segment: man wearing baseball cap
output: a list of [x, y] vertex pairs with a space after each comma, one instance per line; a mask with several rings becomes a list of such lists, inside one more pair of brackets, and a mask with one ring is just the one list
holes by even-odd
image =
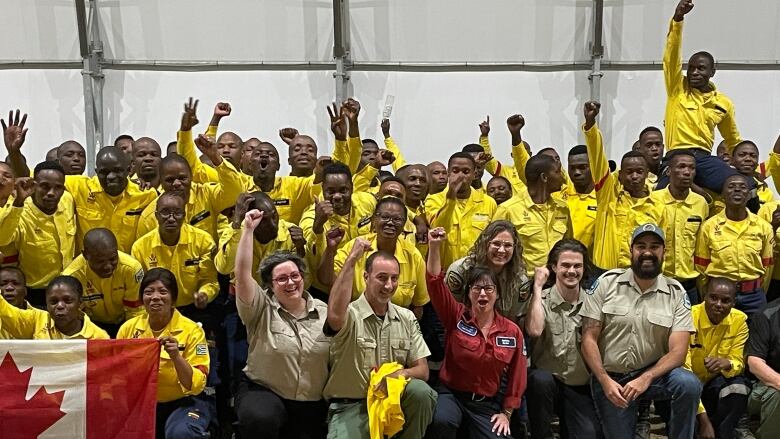
[[603, 274], [588, 291], [580, 315], [582, 319], [582, 356], [592, 373], [591, 388], [596, 408], [606, 439], [634, 437], [638, 406], [651, 400], [668, 401], [671, 408], [670, 418], [667, 424], [669, 436], [676, 438], [693, 438], [697, 408], [702, 386], [696, 376], [682, 367], [686, 357], [690, 333], [695, 332], [691, 317], [691, 306], [684, 289], [677, 281], [662, 275], [665, 245], [664, 233], [658, 225], [649, 223], [641, 225], [634, 230], [631, 241], [631, 267], [626, 269], [612, 269]]

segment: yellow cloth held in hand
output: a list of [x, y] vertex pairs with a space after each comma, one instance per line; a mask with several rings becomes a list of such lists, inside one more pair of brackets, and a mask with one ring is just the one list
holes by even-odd
[[369, 429], [371, 439], [380, 439], [393, 436], [402, 430], [405, 421], [400, 402], [401, 396], [408, 382], [404, 377], [386, 378], [387, 392], [375, 392], [375, 388], [381, 381], [383, 377], [402, 369], [401, 365], [396, 362], [384, 364], [371, 372], [367, 396]]

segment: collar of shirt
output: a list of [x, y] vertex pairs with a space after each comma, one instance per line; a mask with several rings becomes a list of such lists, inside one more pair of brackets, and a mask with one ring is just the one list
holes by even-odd
[[313, 299], [307, 291], [303, 290], [303, 296], [306, 300], [307, 316], [303, 318], [298, 318], [293, 315], [285, 308], [281, 304], [273, 293], [268, 293], [265, 289], [261, 289], [258, 294], [269, 294], [269, 303], [276, 311], [278, 313], [282, 310], [296, 320], [302, 320], [309, 317], [313, 313], [315, 313], [315, 318], [318, 314], [315, 303]]
[[691, 189], [684, 200], [679, 200], [673, 197], [670, 191], [668, 186], [662, 190], [663, 198], [665, 204], [670, 204], [681, 203], [689, 206], [693, 205], [696, 199], [695, 193]]
[[[134, 338], [153, 338], [154, 335], [150, 326], [148, 314], [144, 313], [135, 323], [133, 332]], [[160, 336], [165, 335], [176, 335], [184, 331], [179, 322], [181, 315], [177, 309], [174, 309], [171, 319], [168, 324], [164, 327]], [[139, 337], [142, 335], [147, 335], [147, 337]]]
[[[398, 261], [401, 267], [403, 267], [409, 262], [405, 248], [408, 244], [408, 241], [404, 240], [402, 235], [397, 238], [394, 255]], [[370, 235], [365, 235], [364, 238], [368, 238], [373, 248], [377, 248], [377, 233], [371, 233]]]
[[[183, 223], [181, 228], [178, 242], [174, 246], [182, 244], [188, 244], [191, 242], [193, 233], [190, 229], [194, 229], [194, 227], [186, 223]], [[153, 247], [161, 247], [163, 246], [168, 247], [162, 240], [159, 231], [159, 226], [157, 231], [154, 235]]]
[[563, 187], [560, 192], [565, 198], [572, 197], [576, 196], [582, 199], [590, 198], [596, 200], [596, 193], [594, 188], [590, 193], [584, 194], [577, 192], [573, 184], [569, 185]]
[[[726, 216], [725, 208], [717, 214], [712, 218], [717, 218], [717, 224], [724, 226], [729, 227], [729, 220]], [[741, 221], [748, 221], [750, 226], [754, 226], [758, 220], [758, 216], [748, 211], [748, 215], [746, 219]]]
[[[376, 315], [364, 294], [361, 294], [360, 297], [353, 302], [358, 314], [358, 317], [361, 321], [372, 316]], [[391, 320], [400, 321], [400, 316], [398, 312], [395, 308], [395, 305], [390, 302], [388, 304], [388, 311], [385, 316]], [[384, 320], [387, 322], [387, 319]]]
[[655, 284], [643, 293], [641, 289], [636, 283], [632, 269], [630, 267], [622, 274], [618, 276], [617, 281], [619, 283], [627, 283], [636, 290], [639, 294], [645, 294], [653, 292], [659, 292], [667, 294], [671, 294], [669, 290], [668, 284], [664, 276], [660, 274], [656, 277]]
[[694, 322], [694, 325], [697, 331], [710, 328], [711, 327], [723, 326], [730, 327], [732, 323], [732, 315], [734, 315], [734, 309], [730, 310], [729, 314], [718, 324], [712, 323], [706, 312], [704, 303], [693, 306], [691, 311]]
[[[500, 333], [498, 334], [505, 333], [510, 329], [508, 324], [509, 320], [502, 316], [497, 311], [493, 310], [494, 317], [493, 324], [486, 336], [489, 340], [493, 334]], [[464, 306], [462, 310], [461, 320], [473, 327], [480, 328], [475, 316], [472, 314], [470, 309]]]
[[553, 285], [550, 289], [546, 290], [546, 293], [549, 298], [550, 306], [551, 309], [555, 309], [564, 305], [568, 307], [571, 307], [574, 312], [577, 313], [581, 307], [583, 303], [584, 294], [584, 290], [580, 288], [578, 299], [576, 303], [572, 305], [568, 301], [564, 300], [557, 287], [557, 285]]
[[[50, 334], [53, 333], [57, 333], [61, 334], [63, 338], [70, 339], [90, 339], [95, 338], [95, 331], [90, 319], [85, 313], [81, 312], [81, 316], [83, 319], [82, 327], [80, 331], [73, 335], [69, 336], [62, 333], [57, 329], [53, 320], [50, 315], [47, 327]], [[26, 302], [28, 309], [31, 309], [29, 303]]]

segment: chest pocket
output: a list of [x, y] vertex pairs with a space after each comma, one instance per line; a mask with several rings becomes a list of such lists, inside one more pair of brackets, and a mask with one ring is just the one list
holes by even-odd
[[654, 325], [667, 329], [671, 328], [673, 321], [673, 316], [668, 314], [652, 313], [648, 313], [647, 320]]
[[567, 231], [567, 224], [564, 219], [555, 219], [552, 225], [552, 228], [554, 231], [558, 236], [558, 237], [554, 239], [557, 241], [565, 235]]
[[377, 345], [375, 340], [371, 339], [362, 338], [358, 338], [357, 342], [360, 353], [362, 360], [362, 366], [365, 368], [372, 368], [377, 365], [376, 355], [376, 351]]
[[703, 219], [697, 215], [690, 217], [686, 220], [684, 231], [685, 242], [678, 244], [682, 244], [688, 247], [695, 247], [695, 243], [700, 228], [702, 224]]
[[397, 296], [399, 300], [401, 298], [404, 306], [408, 306], [413, 298], [416, 286], [416, 281], [405, 281], [403, 282], [399, 282], [396, 292], [394, 293], [394, 297]]
[[407, 366], [409, 363], [408, 359], [411, 346], [410, 345], [410, 340], [402, 339], [391, 339], [392, 360], [397, 362], [403, 366]]
[[630, 307], [621, 305], [608, 304], [603, 306], [603, 312], [605, 315], [606, 322], [604, 323], [609, 323], [611, 321], [617, 321], [626, 320]]
[[718, 106], [714, 101], [709, 101], [704, 104], [704, 110], [707, 123], [711, 130], [716, 126], [721, 123], [726, 116], [726, 111], [724, 107]]
[[496, 346], [494, 350], [494, 357], [506, 366], [508, 366], [514, 356], [516, 351], [518, 347], [517, 346], [513, 347], [504, 347]]
[[93, 209], [82, 207], [77, 207], [76, 211], [79, 218], [86, 221], [90, 222], [95, 221], [99, 221], [103, 219], [104, 215], [101, 211], [97, 209]]

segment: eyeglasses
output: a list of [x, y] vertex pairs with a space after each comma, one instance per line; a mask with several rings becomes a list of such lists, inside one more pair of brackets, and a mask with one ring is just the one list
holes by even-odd
[[470, 288], [471, 291], [475, 293], [479, 293], [483, 290], [488, 294], [493, 294], [496, 290], [496, 286], [494, 285], [472, 285]]
[[286, 285], [291, 281], [294, 283], [301, 281], [302, 277], [300, 273], [296, 272], [289, 275], [283, 275], [273, 279], [273, 281], [279, 285]]
[[388, 216], [383, 214], [377, 214], [376, 216], [381, 222], [385, 223], [389, 223], [400, 226], [404, 224], [405, 222], [405, 218]]
[[511, 250], [514, 248], [514, 244], [512, 242], [506, 241], [491, 241], [490, 243], [489, 241], [489, 246], [495, 250], [498, 250], [502, 248], [505, 250]]
[[180, 219], [184, 217], [185, 216], [185, 212], [180, 210], [170, 211], [172, 210], [165, 210], [157, 212], [160, 216], [164, 218], [171, 217], [178, 219]]

